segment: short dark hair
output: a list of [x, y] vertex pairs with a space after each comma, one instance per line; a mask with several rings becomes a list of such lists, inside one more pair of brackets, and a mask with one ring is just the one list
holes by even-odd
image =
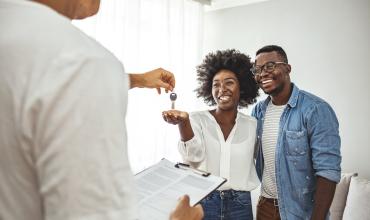
[[240, 89], [240, 94], [239, 107], [245, 107], [256, 102], [256, 98], [259, 94], [258, 90], [258, 86], [250, 70], [252, 66], [250, 57], [234, 49], [229, 49], [225, 50], [219, 50], [213, 53], [212, 52], [207, 55], [203, 61], [197, 68], [197, 80], [200, 86], [195, 90], [198, 98], [203, 98], [204, 102], [210, 106], [217, 105], [212, 95], [212, 85], [214, 76], [221, 70], [228, 70], [234, 73], [239, 81]]
[[261, 48], [256, 52], [256, 56], [260, 54], [261, 53], [265, 53], [274, 52], [274, 51], [278, 53], [283, 59], [284, 62], [288, 63], [288, 59], [286, 53], [283, 49], [282, 47], [275, 45], [268, 45], [266, 46], [265, 46]]

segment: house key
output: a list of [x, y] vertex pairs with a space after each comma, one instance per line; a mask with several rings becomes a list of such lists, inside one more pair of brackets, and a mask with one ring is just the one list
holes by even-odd
[[173, 92], [171, 93], [170, 93], [171, 107], [171, 109], [175, 109], [175, 102], [177, 98], [177, 94]]

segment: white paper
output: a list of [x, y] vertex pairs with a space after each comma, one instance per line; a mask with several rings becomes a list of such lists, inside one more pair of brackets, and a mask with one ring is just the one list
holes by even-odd
[[149, 168], [135, 175], [135, 182], [138, 190], [139, 208], [139, 215], [141, 220], [165, 220], [169, 219], [170, 212], [174, 209], [180, 197], [186, 194], [190, 196], [190, 203], [192, 206], [198, 203], [202, 199], [225, 182], [224, 178], [211, 175], [207, 177], [202, 176], [202, 175], [190, 168], [176, 168], [175, 164], [163, 158], [160, 162]]

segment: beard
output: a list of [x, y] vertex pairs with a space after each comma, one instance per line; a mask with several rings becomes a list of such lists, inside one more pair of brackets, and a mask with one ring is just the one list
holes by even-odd
[[283, 89], [285, 87], [282, 85], [280, 85], [274, 89], [270, 91], [265, 92], [264, 90], [265, 94], [272, 96], [275, 96], [279, 94]]
[[[276, 96], [277, 95], [282, 91], [283, 91], [284, 88], [286, 84], [287, 83], [283, 82], [279, 84], [276, 87], [269, 91], [267, 91], [263, 90], [265, 94], [272, 96]], [[273, 79], [274, 80], [276, 80], [275, 76]]]
[[275, 84], [276, 82], [275, 87], [270, 90], [266, 91], [260, 85], [260, 87], [264, 92], [266, 94], [272, 96], [276, 96], [280, 94], [284, 89], [284, 88], [290, 84], [290, 79], [288, 74], [284, 76], [274, 76], [271, 78], [274, 82]]

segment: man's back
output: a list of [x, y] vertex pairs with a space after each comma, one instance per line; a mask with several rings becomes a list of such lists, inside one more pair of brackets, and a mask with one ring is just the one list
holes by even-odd
[[0, 0], [0, 95], [0, 220], [15, 219], [109, 219], [130, 218], [131, 201], [132, 179], [127, 157], [125, 118], [127, 99], [128, 80], [121, 65], [109, 52], [72, 26], [69, 20], [46, 7], [29, 1], [13, 0]]

